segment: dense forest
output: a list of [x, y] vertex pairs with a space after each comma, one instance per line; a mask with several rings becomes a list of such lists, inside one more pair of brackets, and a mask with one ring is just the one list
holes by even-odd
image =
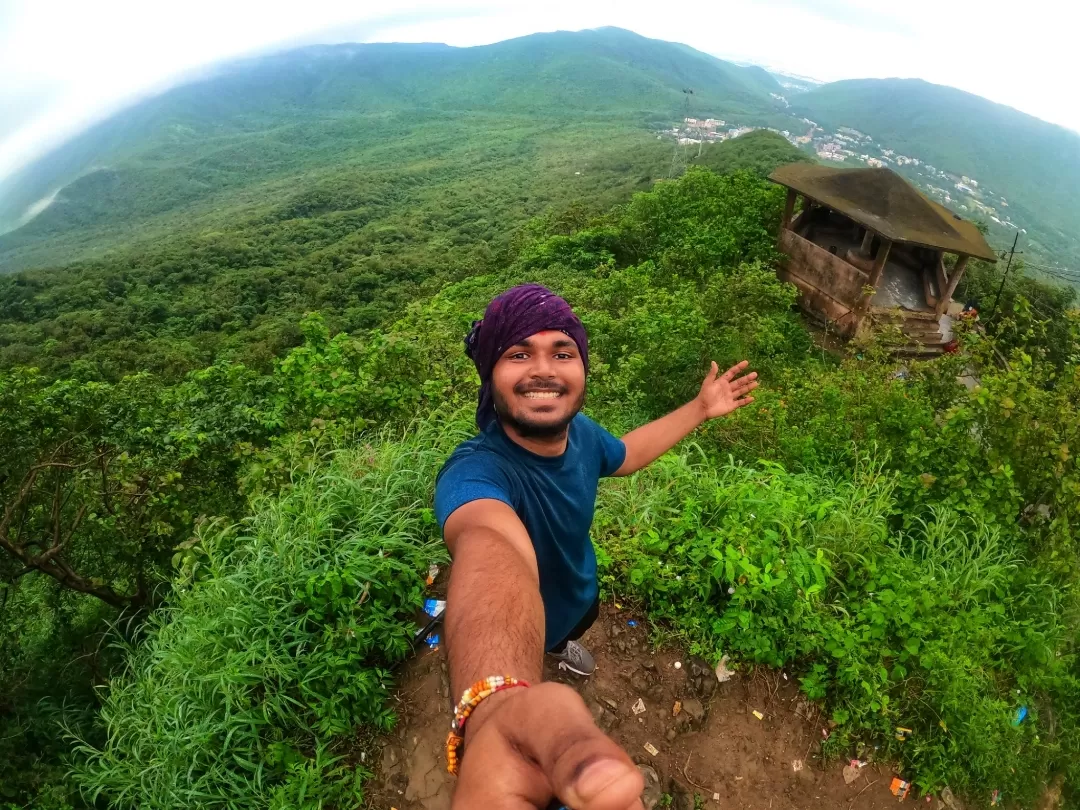
[[[305, 100], [327, 90], [290, 67], [295, 117], [280, 126], [250, 118], [247, 132], [189, 133], [147, 117], [149, 150], [75, 181], [82, 204], [56, 208], [3, 240], [3, 260], [54, 263], [0, 277], [0, 808], [63, 810], [94, 808], [332, 808], [361, 806], [378, 734], [394, 726], [394, 669], [409, 656], [429, 563], [446, 559], [430, 507], [435, 473], [455, 444], [472, 433], [477, 380], [461, 339], [493, 295], [524, 280], [544, 283], [569, 299], [590, 332], [589, 413], [618, 435], [688, 400], [708, 363], [750, 359], [763, 382], [754, 405], [709, 426], [645, 471], [601, 486], [594, 529], [603, 595], [631, 602], [673, 643], [715, 661], [723, 651], [740, 667], [785, 668], [834, 726], [823, 753], [843, 759], [862, 749], [905, 769], [921, 796], [949, 787], [973, 806], [987, 805], [994, 789], [1015, 807], [1035, 807], [1047, 783], [1061, 784], [1070, 807], [1080, 800], [1080, 467], [1080, 320], [1074, 290], [1042, 284], [1023, 268], [973, 262], [956, 299], [976, 303], [983, 315], [958, 327], [956, 352], [918, 363], [895, 360], [891, 334], [836, 348], [809, 328], [775, 269], [784, 191], [763, 177], [778, 164], [807, 158], [779, 136], [760, 131], [685, 155], [690, 167], [673, 178], [672, 142], [656, 139], [645, 119], [684, 104], [678, 54], [634, 41], [649, 52], [606, 59], [640, 66], [626, 99], [650, 99], [634, 127], [518, 109], [400, 114], [377, 109], [338, 121], [348, 145], [318, 139], [329, 119], [298, 122]], [[728, 66], [738, 104], [767, 95], [766, 76]], [[570, 59], [550, 42], [544, 66]], [[514, 79], [526, 88], [536, 62]], [[452, 58], [436, 45], [423, 58]]]

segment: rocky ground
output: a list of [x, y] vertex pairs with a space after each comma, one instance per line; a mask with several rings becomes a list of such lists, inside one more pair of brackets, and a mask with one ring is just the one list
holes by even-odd
[[[581, 693], [600, 726], [626, 749], [646, 774], [645, 808], [772, 810], [800, 810], [807, 807], [842, 808], [856, 810], [890, 807], [899, 801], [889, 792], [894, 770], [875, 763], [844, 773], [845, 762], [821, 763], [819, 752], [825, 724], [815, 708], [802, 699], [796, 683], [780, 672], [738, 674], [721, 684], [707, 662], [685, 658], [678, 650], [652, 651], [642, 620], [606, 605], [598, 622], [581, 641], [597, 657], [597, 671], [586, 679], [549, 669], [545, 677], [571, 684]], [[397, 698], [400, 722], [394, 734], [382, 740], [382, 751], [368, 805], [379, 810], [447, 810], [454, 782], [447, 773], [443, 748], [451, 714], [448, 682], [443, 651], [424, 649], [405, 669]], [[940, 799], [927, 808], [942, 808]], [[915, 803], [914, 790], [905, 803]]]

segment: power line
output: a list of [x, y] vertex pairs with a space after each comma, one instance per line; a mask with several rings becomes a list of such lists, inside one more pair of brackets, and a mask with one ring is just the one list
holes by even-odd
[[1014, 241], [1011, 249], [1009, 253], [1008, 263], [1002, 277], [991, 311], [988, 315], [988, 321], [995, 313], [1014, 257], [1019, 235], [1018, 231], [1014, 237]]

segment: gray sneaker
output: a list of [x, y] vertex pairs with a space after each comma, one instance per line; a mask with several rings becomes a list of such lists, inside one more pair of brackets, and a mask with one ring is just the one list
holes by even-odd
[[549, 653], [558, 663], [559, 669], [566, 670], [582, 676], [591, 675], [595, 669], [595, 662], [591, 654], [581, 645], [574, 641], [568, 641], [563, 653]]

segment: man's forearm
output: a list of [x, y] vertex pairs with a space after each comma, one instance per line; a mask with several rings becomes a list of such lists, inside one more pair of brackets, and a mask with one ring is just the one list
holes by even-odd
[[704, 409], [700, 401], [696, 398], [685, 405], [662, 417], [634, 430], [622, 437], [626, 450], [626, 458], [614, 475], [618, 476], [630, 474], [647, 465], [668, 451], [705, 421]]
[[[498, 533], [488, 529], [475, 529], [460, 538], [456, 545], [449, 587], [445, 622], [452, 693], [455, 700], [473, 683], [491, 675], [508, 675], [536, 683], [541, 679], [544, 648], [544, 613], [537, 576], [519, 552]], [[483, 716], [501, 697], [497, 695], [481, 703], [467, 727], [470, 734], [483, 723]]]

